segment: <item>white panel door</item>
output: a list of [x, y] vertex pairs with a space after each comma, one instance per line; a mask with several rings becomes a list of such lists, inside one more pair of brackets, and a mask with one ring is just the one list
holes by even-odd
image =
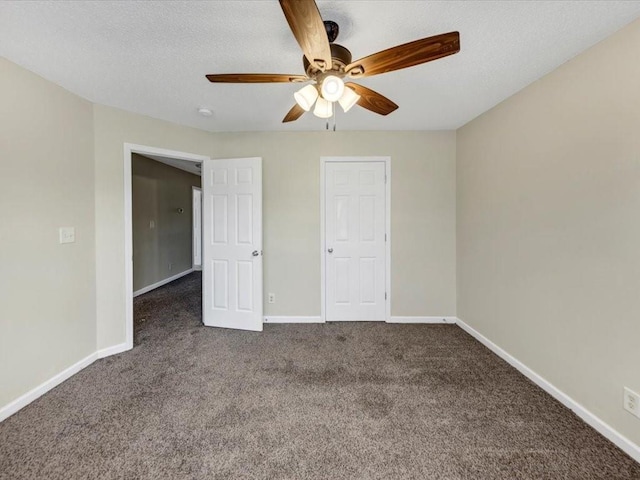
[[192, 187], [192, 206], [193, 218], [192, 223], [193, 227], [192, 232], [193, 263], [193, 267], [200, 270], [202, 266], [202, 192], [200, 188]]
[[386, 216], [385, 197], [385, 163], [377, 161], [365, 162], [325, 162], [325, 223], [326, 321], [384, 321], [386, 317], [386, 269], [385, 222]]
[[202, 170], [203, 220], [203, 323], [209, 326], [262, 331], [263, 321], [262, 276], [262, 181], [261, 158], [214, 160], [204, 161]]

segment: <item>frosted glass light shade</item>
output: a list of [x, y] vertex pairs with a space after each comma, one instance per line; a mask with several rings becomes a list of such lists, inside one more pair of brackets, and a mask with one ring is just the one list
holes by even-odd
[[328, 101], [321, 97], [317, 99], [316, 105], [314, 111], [314, 115], [320, 118], [328, 118], [332, 116], [332, 103]]
[[318, 97], [319, 95], [316, 87], [310, 84], [304, 87], [298, 91], [294, 93], [294, 97], [298, 105], [306, 111], [309, 111]]
[[323, 98], [330, 102], [334, 102], [339, 100], [343, 94], [345, 88], [344, 83], [338, 76], [330, 75], [325, 77], [322, 83], [321, 92]]
[[349, 111], [359, 100], [362, 97], [355, 92], [355, 91], [348, 87], [345, 87], [343, 94], [338, 101], [342, 108], [345, 113]]

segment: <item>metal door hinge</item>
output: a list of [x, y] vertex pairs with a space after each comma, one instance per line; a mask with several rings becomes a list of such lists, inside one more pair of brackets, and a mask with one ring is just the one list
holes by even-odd
[[385, 300], [387, 300], [387, 294], [385, 291]]

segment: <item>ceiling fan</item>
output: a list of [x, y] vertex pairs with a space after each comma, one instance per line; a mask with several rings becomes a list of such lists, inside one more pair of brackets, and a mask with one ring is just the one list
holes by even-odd
[[344, 82], [343, 78], [354, 79], [376, 75], [417, 65], [457, 53], [460, 49], [459, 32], [451, 32], [421, 39], [384, 50], [354, 61], [348, 49], [334, 42], [340, 29], [334, 21], [323, 21], [314, 0], [278, 0], [290, 27], [303, 52], [304, 75], [270, 74], [206, 74], [208, 81], [215, 83], [271, 83], [312, 82], [294, 93], [296, 103], [284, 117], [283, 122], [295, 121], [315, 105], [313, 113], [320, 118], [330, 118], [333, 114], [335, 101], [339, 103], [345, 112], [356, 104], [379, 115], [387, 115], [397, 109], [398, 105], [382, 95], [368, 88], [353, 82]]

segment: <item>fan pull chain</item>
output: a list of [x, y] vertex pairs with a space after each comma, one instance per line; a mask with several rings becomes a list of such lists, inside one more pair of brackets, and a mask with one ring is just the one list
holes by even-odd
[[[330, 118], [329, 116], [326, 120], [326, 130], [329, 130], [329, 124]], [[333, 108], [333, 104], [332, 103], [330, 104], [331, 108]], [[332, 113], [333, 115], [333, 110]]]
[[336, 114], [337, 110], [335, 107], [335, 102], [331, 102], [331, 108], [332, 110], [331, 115], [326, 121], [326, 130], [330, 130], [330, 120], [332, 116], [333, 118], [333, 125], [332, 130], [336, 132]]
[[333, 122], [333, 130], [335, 133], [336, 129], [336, 118], [337, 110], [335, 107], [335, 103], [336, 102], [332, 103]]

